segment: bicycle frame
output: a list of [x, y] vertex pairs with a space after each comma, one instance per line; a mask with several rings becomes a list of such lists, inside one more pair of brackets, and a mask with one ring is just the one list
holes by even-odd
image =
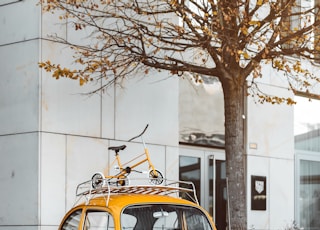
[[[133, 170], [140, 165], [141, 165], [146, 162], [148, 163], [149, 177], [150, 178], [154, 180], [158, 179], [160, 181], [154, 182], [156, 181], [151, 181], [151, 183], [154, 183], [161, 184], [163, 180], [163, 177], [160, 171], [156, 170], [152, 162], [151, 161], [149, 151], [144, 140], [142, 136], [145, 132], [148, 127], [148, 124], [143, 131], [138, 135], [128, 140], [128, 142], [130, 142], [135, 139], [139, 137], [141, 137], [142, 143], [143, 143], [144, 151], [143, 153], [135, 157], [129, 161], [123, 164], [122, 164], [119, 153], [121, 149], [122, 150], [123, 150], [127, 147], [124, 145], [120, 146], [110, 147], [107, 149], [115, 151], [115, 158], [113, 162], [111, 163], [107, 169], [109, 172], [111, 166], [115, 165], [116, 162], [117, 166], [120, 171], [118, 174], [114, 175], [108, 175], [104, 176], [104, 174], [100, 173], [95, 174], [92, 179], [97, 175], [98, 175], [97, 180], [100, 181], [104, 178], [108, 180], [115, 179], [119, 182], [120, 181], [120, 185], [125, 185], [128, 176], [132, 171], [132, 170], [136, 172], [142, 173], [141, 171]], [[142, 157], [142, 156], [146, 156], [144, 158], [134, 164], [130, 166], [126, 166], [128, 165], [132, 162]]]

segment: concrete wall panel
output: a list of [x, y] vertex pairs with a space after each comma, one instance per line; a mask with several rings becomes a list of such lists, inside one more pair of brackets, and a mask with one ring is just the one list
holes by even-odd
[[[27, 1], [18, 1], [12, 4], [2, 5], [2, 0], [0, 3], [0, 29], [1, 33], [0, 40], [0, 45], [6, 44], [10, 44], [37, 38], [39, 37], [39, 21], [41, 10], [39, 6], [37, 6], [38, 0], [29, 0]], [[19, 52], [15, 52], [16, 54]]]
[[294, 216], [294, 161], [292, 160], [270, 159], [270, 197], [270, 229], [284, 229], [289, 226], [292, 226], [293, 222], [295, 221]]
[[2, 67], [0, 75], [1, 80], [0, 87], [1, 94], [0, 101], [0, 134], [6, 134], [36, 131], [38, 127], [39, 118], [38, 113], [38, 98], [39, 94], [38, 87], [39, 80], [38, 75], [37, 56], [38, 58], [38, 40], [24, 42], [0, 47], [0, 58]]
[[0, 136], [0, 144], [1, 148], [0, 155], [1, 160], [0, 163], [0, 182], [1, 186], [0, 193], [0, 225], [17, 226], [21, 225], [26, 226], [37, 225], [39, 220], [38, 211], [39, 207], [38, 192], [39, 185], [38, 184], [39, 180], [38, 159], [38, 133], [31, 133], [27, 134], [3, 136]]
[[[248, 154], [279, 158], [286, 158], [293, 159], [294, 156], [293, 151], [294, 144], [293, 133], [293, 107], [285, 104], [280, 105], [267, 103], [263, 104], [260, 104], [249, 98], [247, 116], [246, 120], [247, 124], [247, 138]], [[286, 97], [292, 97], [292, 94], [288, 90], [280, 88], [268, 86], [263, 87], [269, 93]]]
[[[43, 70], [41, 72], [42, 85], [41, 89], [42, 95], [41, 105], [42, 119], [42, 131], [88, 136], [99, 137], [101, 136], [101, 99], [99, 94], [90, 94], [98, 85], [87, 85], [80, 87], [79, 82], [73, 80], [62, 78], [58, 80], [52, 77], [52, 73], [48, 73]], [[70, 48], [63, 48], [63, 46], [49, 42], [42, 42], [43, 55], [42, 60], [49, 60], [53, 63], [57, 64], [66, 63], [65, 66], [70, 67], [72, 63], [72, 54]]]
[[41, 136], [40, 177], [40, 196], [41, 204], [40, 208], [41, 224], [45, 226], [52, 225], [56, 225], [60, 222], [64, 215], [66, 211], [65, 203], [66, 183], [66, 136], [62, 135], [46, 133], [42, 133]]
[[116, 117], [115, 139], [125, 140], [138, 134], [149, 123], [149, 127], [145, 135], [146, 140], [153, 143], [176, 146], [178, 145], [178, 136], [179, 132], [178, 125], [178, 102], [179, 89], [178, 79], [174, 77], [168, 78], [167, 74], [165, 72], [146, 76], [140, 76], [129, 81], [124, 82], [123, 88], [117, 88], [116, 91], [115, 117]]

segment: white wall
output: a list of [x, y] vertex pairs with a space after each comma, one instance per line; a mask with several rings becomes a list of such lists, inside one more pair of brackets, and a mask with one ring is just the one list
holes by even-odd
[[39, 222], [39, 214], [38, 209], [40, 200], [39, 199], [39, 133], [37, 133], [39, 122], [39, 106], [38, 69], [37, 64], [39, 52], [38, 40], [39, 34], [39, 18], [40, 12], [39, 8], [35, 7], [37, 0], [28, 0], [6, 5], [0, 4], [0, 58], [1, 62], [0, 83], [0, 180], [1, 187], [0, 192], [0, 229], [35, 229]]
[[[114, 153], [107, 150], [109, 146], [126, 144], [127, 148], [120, 153], [121, 161], [126, 162], [143, 152], [143, 147], [140, 138], [129, 143], [126, 141], [141, 132], [148, 123], [149, 127], [144, 136], [150, 151], [150, 157], [156, 168], [166, 175], [167, 166], [174, 159], [178, 157], [177, 147], [178, 143], [178, 79], [173, 78], [167, 79], [166, 74], [154, 74], [124, 81], [122, 86], [110, 87], [107, 92], [94, 94], [87, 94], [99, 87], [100, 83], [80, 87], [78, 82], [65, 79], [55, 80], [52, 76], [41, 69], [40, 82], [41, 101], [40, 108], [41, 149], [40, 154], [41, 169], [40, 173], [41, 177], [40, 191], [41, 205], [40, 209], [41, 217], [41, 225], [43, 229], [50, 229], [50, 225], [56, 228], [66, 211], [74, 205], [76, 185], [91, 178], [96, 171], [105, 173], [107, 167], [114, 159]], [[69, 67], [72, 63], [72, 55], [71, 50], [63, 46], [46, 41], [41, 41], [41, 61], [49, 60], [53, 63], [62, 63]], [[49, 14], [42, 14], [42, 37], [58, 30], [59, 36], [66, 37], [69, 29], [58, 24], [52, 24], [56, 19]], [[145, 164], [137, 170], [148, 171], [148, 166]], [[148, 175], [137, 175], [133, 172], [129, 177], [139, 177]], [[68, 38], [82, 40], [76, 36], [69, 36]], [[55, 206], [54, 211], [46, 209], [50, 206]], [[168, 168], [168, 173], [172, 173], [172, 168]], [[52, 180], [52, 175], [56, 170], [55, 176]]]
[[[294, 222], [294, 152], [293, 123], [293, 106], [283, 105], [260, 104], [252, 98], [248, 97], [247, 114], [246, 120], [247, 126], [247, 152], [248, 156], [247, 161], [247, 187], [248, 227], [256, 229], [282, 229]], [[280, 96], [293, 98], [292, 94], [286, 87], [286, 82], [281, 80], [277, 72], [264, 66], [263, 72], [266, 78], [260, 80], [259, 85], [264, 92]], [[267, 181], [267, 211], [261, 211], [251, 210], [251, 175], [258, 176], [265, 176]]]
[[[150, 125], [145, 135], [145, 139], [149, 147], [151, 158], [156, 167], [166, 175], [166, 168], [169, 164], [168, 173], [176, 174], [170, 165], [178, 155], [178, 79], [173, 78], [166, 80], [166, 74], [159, 76], [151, 75], [147, 78], [134, 79], [123, 83], [123, 88], [110, 88], [105, 94], [80, 95], [94, 90], [98, 85], [79, 87], [79, 82], [62, 79], [58, 81], [42, 70], [38, 69], [38, 61], [50, 60], [54, 63], [72, 64], [72, 54], [69, 49], [38, 38], [45, 37], [53, 32], [66, 37], [67, 28], [58, 23], [52, 14], [42, 14], [35, 0], [0, 6], [0, 28], [3, 32], [0, 41], [1, 76], [0, 89], [1, 94], [0, 101], [0, 158], [0, 181], [1, 185], [0, 196], [0, 229], [37, 229], [38, 224], [43, 229], [56, 229], [63, 215], [74, 204], [76, 184], [91, 178], [94, 172], [103, 171], [114, 156], [106, 147], [115, 144], [128, 144], [127, 152], [123, 153], [123, 160], [133, 157], [144, 149], [139, 139], [129, 144], [125, 141], [140, 133], [147, 123]], [[34, 227], [24, 227], [30, 224]]]

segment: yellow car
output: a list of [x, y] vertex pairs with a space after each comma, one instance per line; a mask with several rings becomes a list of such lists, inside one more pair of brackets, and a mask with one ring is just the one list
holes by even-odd
[[[199, 206], [194, 191], [194, 187], [191, 183], [192, 188], [188, 188], [184, 185], [190, 185], [190, 183], [182, 182], [168, 183], [165, 180], [166, 185], [127, 185], [121, 186], [111, 185], [107, 183], [102, 186], [92, 186], [93, 181], [88, 181], [79, 185], [77, 189], [77, 196], [84, 197], [86, 201], [81, 204], [77, 205], [68, 212], [63, 219], [58, 230], [142, 230], [203, 230], [216, 230], [215, 226], [211, 218], [205, 210]], [[193, 201], [180, 198], [187, 195], [193, 197]]]

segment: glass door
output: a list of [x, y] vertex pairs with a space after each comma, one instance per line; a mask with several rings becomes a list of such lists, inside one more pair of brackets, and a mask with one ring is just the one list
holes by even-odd
[[216, 224], [218, 229], [226, 229], [226, 188], [225, 165], [225, 161], [224, 154], [220, 152], [214, 153], [195, 150], [196, 151], [186, 151], [182, 154], [180, 154], [179, 163], [179, 180], [184, 180], [193, 182], [196, 188], [197, 197], [199, 201], [201, 206], [207, 210], [213, 218]]
[[191, 181], [195, 185], [197, 197], [198, 200], [201, 204], [201, 198], [202, 198], [200, 189], [202, 185], [201, 180], [201, 159], [200, 157], [190, 156], [180, 156], [179, 159], [179, 180], [184, 181]]
[[296, 215], [299, 226], [306, 230], [320, 229], [320, 218], [319, 220], [320, 212], [320, 158], [317, 154], [312, 155], [302, 154], [298, 155], [296, 182], [298, 186], [296, 195], [297, 193], [296, 202], [297, 200], [296, 207], [297, 212]]
[[226, 178], [226, 168], [225, 161], [223, 160], [216, 160], [216, 171], [215, 169], [216, 174], [216, 178], [215, 191], [216, 195], [215, 202], [215, 209], [216, 215], [215, 222], [218, 230], [219, 229], [227, 229], [227, 199]]

